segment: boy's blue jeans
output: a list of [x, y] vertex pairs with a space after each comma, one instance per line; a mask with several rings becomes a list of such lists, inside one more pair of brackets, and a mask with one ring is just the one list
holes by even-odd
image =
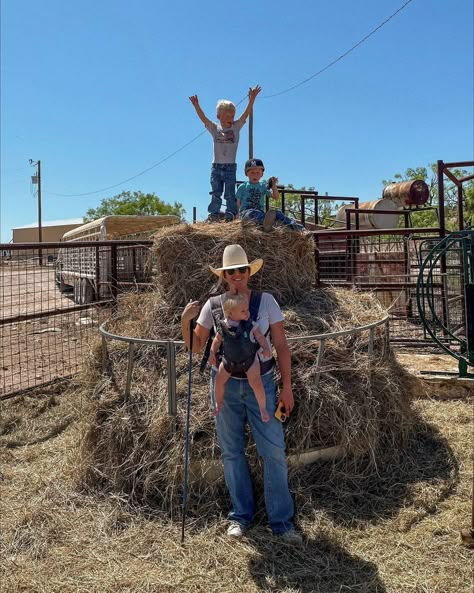
[[[286, 216], [280, 210], [276, 210], [275, 222], [284, 226], [288, 226], [293, 230], [301, 231], [304, 230], [304, 227], [293, 219]], [[265, 216], [265, 212], [263, 210], [255, 209], [247, 209], [240, 212], [241, 219], [250, 219], [254, 221], [259, 224], [263, 224]]]
[[[259, 454], [263, 458], [264, 472], [264, 492], [267, 515], [272, 531], [281, 535], [293, 527], [294, 504], [288, 488], [288, 473], [283, 430], [281, 423], [273, 416], [276, 409], [276, 397], [273, 373], [261, 376], [266, 395], [266, 406], [271, 420], [266, 423], [262, 422], [256, 397], [247, 380], [241, 380], [230, 377], [225, 387], [224, 405], [216, 418], [216, 428], [224, 466], [224, 475], [230, 494], [233, 507], [228, 518], [248, 527], [253, 519], [255, 508], [253, 488], [245, 452], [245, 425], [248, 420]], [[211, 373], [211, 400], [214, 405], [214, 385], [215, 371]]]
[[211, 171], [211, 201], [208, 207], [209, 214], [219, 214], [222, 203], [222, 192], [226, 201], [226, 212], [236, 217], [237, 211], [237, 205], [235, 196], [236, 176], [237, 164], [233, 163], [225, 164], [213, 163]]

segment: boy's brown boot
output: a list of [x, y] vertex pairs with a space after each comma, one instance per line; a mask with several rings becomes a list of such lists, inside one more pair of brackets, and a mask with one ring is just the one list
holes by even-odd
[[265, 232], [269, 232], [272, 230], [274, 222], [275, 222], [276, 214], [276, 210], [272, 209], [269, 209], [266, 213], [263, 222], [262, 226], [262, 230]]

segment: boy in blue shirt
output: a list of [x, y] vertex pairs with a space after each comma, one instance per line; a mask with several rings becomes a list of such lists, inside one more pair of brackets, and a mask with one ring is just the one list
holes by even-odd
[[261, 181], [265, 170], [262, 159], [248, 159], [245, 164], [245, 173], [249, 180], [238, 187], [236, 195], [237, 205], [242, 219], [254, 220], [258, 224], [262, 224], [263, 231], [268, 232], [272, 229], [274, 222], [275, 222], [292, 230], [303, 231], [304, 227], [286, 216], [280, 210], [270, 209], [265, 213], [265, 197], [271, 197], [275, 200], [279, 200], [279, 195], [277, 186], [278, 178], [272, 177], [267, 181]]
[[253, 89], [249, 89], [249, 101], [246, 109], [239, 118], [235, 121], [236, 106], [229, 100], [219, 100], [217, 104], [217, 117], [219, 123], [211, 122], [201, 109], [197, 95], [193, 95], [189, 98], [195, 109], [197, 114], [213, 138], [214, 146], [214, 155], [211, 172], [211, 201], [208, 207], [209, 221], [220, 221], [220, 210], [222, 202], [222, 192], [226, 201], [225, 221], [231, 221], [237, 216], [237, 207], [235, 197], [236, 173], [237, 166], [236, 159], [240, 131], [252, 109], [256, 97], [262, 89], [257, 84]]

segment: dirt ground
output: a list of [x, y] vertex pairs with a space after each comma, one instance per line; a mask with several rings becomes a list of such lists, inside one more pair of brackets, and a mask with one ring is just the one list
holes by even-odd
[[75, 304], [64, 295], [60, 293], [55, 284], [54, 275], [54, 267], [50, 265], [39, 266], [23, 264], [15, 265], [4, 265], [0, 266], [0, 301], [2, 305], [2, 319], [7, 319], [16, 315], [38, 313], [71, 307]]
[[[97, 315], [94, 309], [78, 312], [70, 311], [76, 304], [64, 294], [60, 293], [55, 284], [53, 267], [49, 264], [42, 267], [23, 264], [19, 266], [10, 266], [4, 265], [0, 267], [0, 319], [2, 323], [0, 327], [0, 396], [39, 385], [59, 378], [72, 375], [80, 369], [82, 357], [86, 354], [91, 331], [97, 332]], [[11, 323], [7, 321], [19, 315], [40, 314], [61, 311], [60, 315], [47, 315], [43, 317]]]

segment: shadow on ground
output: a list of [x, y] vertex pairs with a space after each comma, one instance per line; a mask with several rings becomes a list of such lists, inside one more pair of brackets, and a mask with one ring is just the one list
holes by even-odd
[[459, 472], [458, 463], [447, 441], [434, 426], [420, 421], [411, 435], [404, 449], [391, 452], [383, 459], [377, 460], [376, 464], [361, 460], [356, 463], [342, 462], [333, 467], [328, 464], [318, 467], [314, 466], [305, 474], [300, 472], [292, 477], [298, 517], [306, 517], [318, 512], [324, 511], [336, 525], [353, 526], [367, 522], [374, 523], [396, 516], [401, 508], [414, 504], [420, 513], [429, 513], [434, 512], [436, 505], [453, 492], [459, 480]]
[[324, 536], [308, 540], [300, 547], [291, 546], [282, 542], [277, 537], [267, 535], [262, 527], [248, 532], [248, 539], [257, 552], [249, 561], [249, 572], [258, 588], [267, 593], [274, 593], [289, 590], [300, 593], [339, 593], [343, 591], [356, 591], [360, 593], [386, 593], [386, 589], [380, 578], [376, 565], [350, 554], [335, 542]]

